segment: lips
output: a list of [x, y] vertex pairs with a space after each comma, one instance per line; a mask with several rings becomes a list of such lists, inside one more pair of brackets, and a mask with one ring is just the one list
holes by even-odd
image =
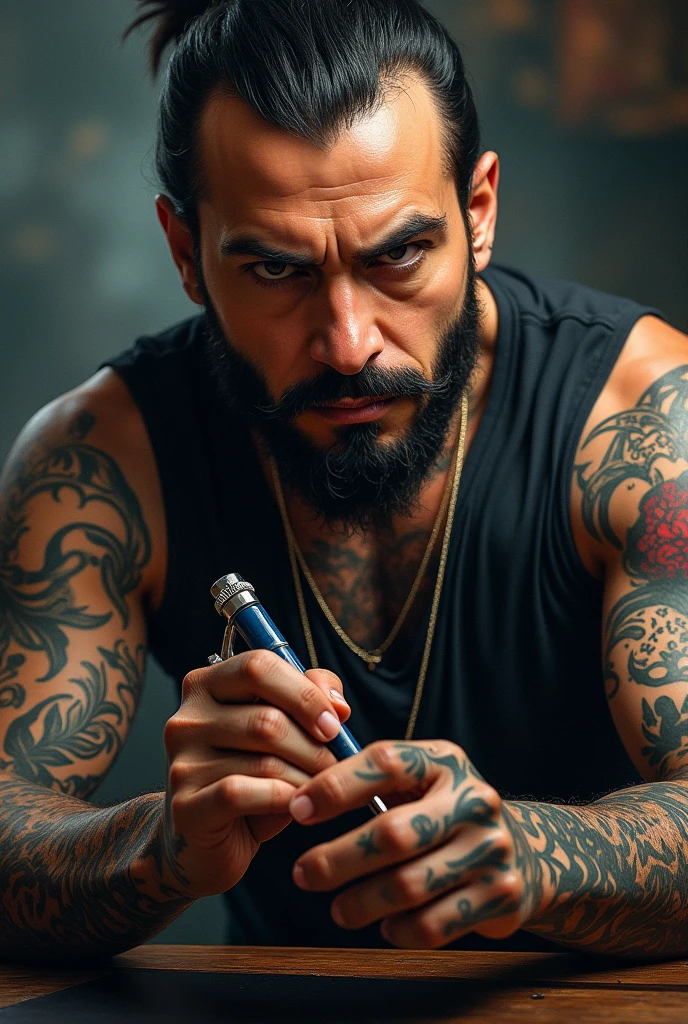
[[370, 422], [380, 418], [385, 415], [394, 401], [395, 397], [380, 397], [346, 398], [314, 407], [312, 411], [334, 423], [343, 424]]

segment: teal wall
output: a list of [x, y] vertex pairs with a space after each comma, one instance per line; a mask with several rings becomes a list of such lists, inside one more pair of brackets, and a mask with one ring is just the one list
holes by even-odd
[[[157, 91], [146, 78], [143, 41], [138, 37], [119, 49], [116, 39], [133, 14], [134, 0], [1, 0], [0, 15], [0, 460], [25, 420], [44, 403], [88, 377], [104, 358], [128, 346], [137, 334], [159, 330], [194, 311], [179, 284], [154, 214], [151, 160]], [[502, 157], [501, 211], [495, 258], [533, 272], [573, 278], [659, 306], [676, 325], [688, 330], [688, 137], [685, 130], [654, 138], [622, 138], [601, 128], [565, 129], [557, 119], [552, 98], [556, 92], [557, 3], [531, 0], [437, 1], [432, 5], [462, 41], [481, 109], [485, 146], [496, 149]], [[173, 686], [155, 666], [150, 667], [140, 714], [125, 752], [96, 797], [107, 802], [162, 786], [164, 773], [161, 727], [177, 705]], [[222, 942], [224, 910], [220, 899], [200, 901], [161, 936], [161, 941]]]

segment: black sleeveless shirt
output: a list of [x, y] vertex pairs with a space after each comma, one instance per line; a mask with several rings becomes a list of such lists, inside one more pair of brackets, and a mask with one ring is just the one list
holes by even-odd
[[[640, 780], [615, 731], [604, 695], [601, 667], [602, 586], [585, 571], [574, 545], [568, 507], [575, 452], [583, 427], [635, 321], [654, 310], [574, 284], [532, 278], [495, 266], [482, 274], [498, 305], [499, 325], [493, 376], [483, 418], [465, 461], [432, 653], [414, 739], [445, 738], [462, 746], [486, 780], [505, 796], [544, 801], [584, 801]], [[280, 517], [261, 472], [246, 426], [234, 421], [218, 393], [204, 354], [204, 319], [201, 315], [154, 337], [139, 338], [133, 349], [107, 363], [120, 373], [142, 413], [159, 470], [166, 513], [169, 546], [167, 581], [162, 607], [148, 619], [150, 650], [177, 683], [221, 644], [222, 624], [214, 610], [208, 587], [222, 574], [236, 571], [248, 579], [302, 661], [308, 661]], [[244, 878], [229, 894], [232, 943], [319, 946], [385, 946], [376, 926], [352, 933], [338, 928], [328, 915], [332, 894], [305, 894], [292, 885], [291, 866], [302, 851], [369, 818], [366, 810], [308, 829], [294, 824], [262, 846]], [[338, 639], [306, 589], [308, 612], [320, 664], [341, 676], [352, 713], [349, 726], [362, 746], [378, 738], [402, 738], [410, 712], [426, 631], [423, 625], [408, 664], [393, 672], [382, 664], [374, 673]], [[501, 948], [547, 948], [548, 944], [519, 932]], [[454, 945], [495, 945], [475, 937]]]

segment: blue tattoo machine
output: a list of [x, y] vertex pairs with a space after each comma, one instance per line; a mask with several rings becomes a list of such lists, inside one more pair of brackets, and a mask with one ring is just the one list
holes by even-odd
[[[208, 658], [209, 664], [217, 664], [233, 656], [234, 635], [239, 634], [250, 649], [265, 649], [273, 652], [301, 673], [305, 673], [305, 669], [261, 604], [252, 585], [237, 574], [227, 574], [214, 583], [211, 589], [216, 611], [227, 620], [220, 657], [215, 653]], [[361, 747], [343, 723], [339, 733], [327, 746], [338, 760], [342, 760], [361, 751]], [[387, 810], [386, 804], [376, 795], [369, 805], [374, 814], [380, 814]]]

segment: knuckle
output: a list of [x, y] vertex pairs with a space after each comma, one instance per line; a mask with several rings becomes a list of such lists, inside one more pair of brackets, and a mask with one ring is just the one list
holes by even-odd
[[339, 806], [344, 803], [345, 793], [343, 782], [338, 772], [332, 771], [323, 775], [319, 781], [320, 791], [324, 802], [328, 805]]
[[197, 668], [190, 671], [183, 679], [181, 692], [182, 696], [182, 702], [194, 700], [206, 692], [206, 687], [203, 681], [203, 674], [204, 669]]
[[273, 660], [274, 656], [269, 651], [259, 649], [247, 652], [243, 656], [243, 671], [248, 680], [253, 683], [261, 683], [270, 673], [274, 667]]
[[288, 771], [288, 767], [282, 759], [272, 755], [265, 755], [257, 759], [256, 764], [256, 772], [260, 777], [265, 778], [284, 779]]
[[189, 737], [194, 727], [194, 721], [185, 712], [179, 711], [166, 721], [163, 731], [163, 739], [166, 749], [170, 750], [174, 750]]
[[254, 711], [251, 731], [256, 740], [270, 744], [276, 743], [284, 739], [289, 728], [287, 720], [283, 713], [277, 708], [267, 705], [257, 707]]
[[177, 824], [185, 819], [189, 809], [190, 799], [189, 794], [179, 793], [175, 793], [170, 800], [170, 811], [173, 821]]
[[173, 791], [178, 791], [188, 782], [193, 768], [183, 760], [177, 759], [171, 762], [168, 773], [169, 777], [170, 789]]
[[516, 872], [512, 871], [508, 871], [495, 880], [493, 887], [496, 895], [509, 899], [509, 900], [519, 898], [521, 893], [522, 884], [520, 879]]
[[481, 799], [485, 802], [494, 817], [498, 816], [501, 812], [502, 806], [502, 800], [499, 794], [494, 788], [485, 783], [477, 787], [477, 793]]
[[230, 807], [239, 801], [245, 789], [245, 782], [241, 776], [233, 775], [229, 775], [222, 780], [220, 785], [216, 789], [216, 801], [222, 807]]
[[403, 854], [408, 850], [410, 843], [408, 825], [405, 819], [397, 815], [392, 815], [381, 818], [379, 826], [381, 839], [383, 844], [385, 851], [393, 856]]
[[375, 742], [366, 748], [375, 763], [381, 771], [390, 773], [399, 771], [399, 757], [397, 751], [392, 743], [383, 740]]
[[271, 808], [276, 811], [284, 811], [284, 788], [283, 783], [278, 779], [274, 778], [270, 780], [270, 792], [269, 803]]
[[298, 693], [298, 699], [302, 711], [309, 712], [313, 709], [319, 710], [322, 703], [323, 694], [315, 684], [310, 683], [301, 686]]
[[394, 880], [394, 887], [401, 903], [405, 905], [414, 905], [422, 895], [423, 891], [423, 876], [419, 873], [417, 869], [409, 868], [404, 868], [397, 871]]
[[433, 741], [433, 746], [437, 748], [438, 753], [443, 756], [448, 755], [453, 755], [461, 759], [465, 759], [467, 756], [462, 747], [450, 740], [441, 739], [437, 741]]
[[328, 858], [324, 852], [315, 850], [309, 855], [308, 870], [308, 875], [312, 882], [325, 883], [329, 880], [330, 868]]
[[513, 841], [506, 829], [499, 828], [493, 833], [492, 840], [492, 851], [503, 863], [510, 858], [513, 851]]

